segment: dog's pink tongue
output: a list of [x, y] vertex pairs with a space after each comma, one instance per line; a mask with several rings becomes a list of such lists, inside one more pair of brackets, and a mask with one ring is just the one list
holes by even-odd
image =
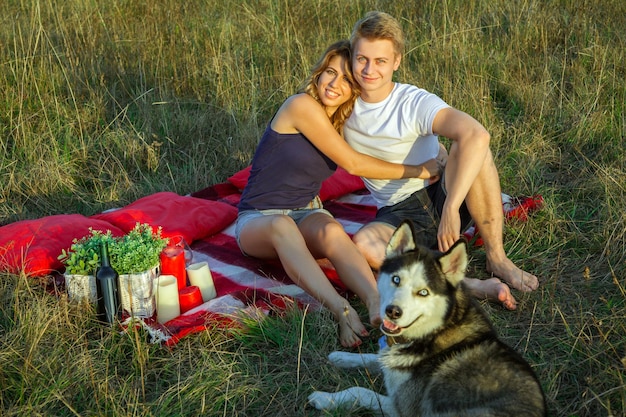
[[385, 329], [391, 332], [395, 332], [395, 331], [399, 330], [399, 326], [396, 325], [392, 322], [388, 320], [384, 319], [383, 321], [383, 325]]

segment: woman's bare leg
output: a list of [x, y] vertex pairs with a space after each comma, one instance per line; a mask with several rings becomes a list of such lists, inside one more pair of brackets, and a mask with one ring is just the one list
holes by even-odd
[[362, 344], [359, 335], [367, 335], [367, 332], [360, 321], [357, 314], [345, 298], [341, 297], [329, 281], [307, 246], [302, 234], [293, 220], [287, 216], [279, 215], [262, 217], [249, 221], [241, 231], [239, 237], [242, 248], [248, 255], [263, 259], [279, 259], [288, 275], [294, 283], [311, 295], [332, 312], [339, 324], [339, 335], [340, 343], [346, 347], [354, 347]]
[[317, 258], [327, 258], [335, 268], [342, 283], [359, 297], [367, 307], [371, 325], [377, 327], [381, 323], [379, 298], [375, 276], [367, 262], [341, 224], [331, 217], [323, 214], [314, 214], [301, 221], [300, 228], [311, 253]]

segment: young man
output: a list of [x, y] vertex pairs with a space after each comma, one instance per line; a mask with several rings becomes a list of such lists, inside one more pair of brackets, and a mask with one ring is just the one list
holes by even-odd
[[[377, 270], [383, 260], [386, 245], [395, 229], [403, 219], [410, 218], [415, 224], [422, 244], [446, 251], [474, 220], [484, 241], [488, 270], [494, 277], [486, 280], [468, 279], [467, 283], [474, 295], [502, 303], [508, 309], [516, 309], [516, 301], [508, 286], [528, 293], [538, 287], [537, 277], [518, 268], [505, 254], [502, 240], [503, 216], [499, 178], [489, 147], [490, 136], [484, 127], [471, 116], [448, 105], [437, 96], [415, 86], [392, 82], [393, 74], [399, 67], [404, 49], [404, 34], [397, 20], [384, 12], [370, 12], [354, 26], [351, 39], [354, 78], [361, 85], [361, 94], [344, 128], [345, 138], [355, 150], [391, 162], [417, 165], [433, 158], [439, 159], [445, 168], [440, 181], [435, 177], [431, 179], [376, 180], [364, 178], [365, 184], [377, 201], [378, 210], [376, 219], [357, 232], [353, 239], [372, 267]], [[438, 140], [439, 134], [452, 140], [449, 156]]]

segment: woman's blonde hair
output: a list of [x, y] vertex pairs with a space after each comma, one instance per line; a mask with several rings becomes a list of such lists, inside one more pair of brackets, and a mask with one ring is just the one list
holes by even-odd
[[350, 44], [349, 40], [341, 40], [330, 45], [326, 50], [320, 59], [312, 68], [310, 74], [304, 82], [299, 92], [308, 94], [321, 104], [324, 107], [318, 93], [317, 84], [322, 73], [327, 69], [330, 62], [334, 57], [339, 56], [344, 58], [344, 66], [343, 70], [351, 85], [352, 90], [352, 94], [350, 99], [338, 107], [334, 113], [330, 118], [331, 123], [338, 132], [342, 134], [343, 125], [352, 112], [356, 98], [359, 96], [360, 92], [359, 86], [354, 79], [352, 74]]

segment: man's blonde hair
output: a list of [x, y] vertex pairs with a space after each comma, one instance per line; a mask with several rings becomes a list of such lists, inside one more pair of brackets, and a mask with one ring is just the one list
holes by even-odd
[[384, 39], [392, 42], [396, 55], [404, 55], [405, 43], [403, 31], [398, 21], [393, 17], [385, 12], [375, 11], [370, 11], [361, 19], [354, 26], [350, 39], [352, 50], [357, 41], [362, 38], [370, 40]]

